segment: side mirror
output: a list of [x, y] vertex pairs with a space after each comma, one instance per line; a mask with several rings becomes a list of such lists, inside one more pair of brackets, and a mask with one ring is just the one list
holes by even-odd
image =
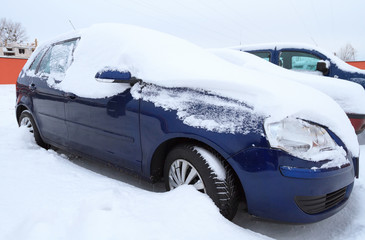
[[316, 70], [321, 72], [324, 74], [322, 75], [327, 75], [329, 71], [329, 67], [328, 69], [327, 64], [325, 61], [318, 61], [317, 63]]
[[133, 85], [139, 81], [140, 80], [136, 78], [131, 76], [131, 74], [129, 71], [123, 72], [118, 71], [114, 70], [104, 70], [97, 72], [95, 76], [95, 79], [100, 82], [111, 83], [128, 83], [131, 85]]

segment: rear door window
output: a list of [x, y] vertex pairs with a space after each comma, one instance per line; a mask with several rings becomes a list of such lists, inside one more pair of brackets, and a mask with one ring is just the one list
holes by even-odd
[[43, 58], [40, 64], [38, 71], [41, 75], [45, 75], [55, 80], [60, 81], [64, 79], [66, 71], [73, 61], [72, 56], [73, 52], [78, 40], [74, 39], [75, 40], [68, 41], [53, 45], [46, 53]]

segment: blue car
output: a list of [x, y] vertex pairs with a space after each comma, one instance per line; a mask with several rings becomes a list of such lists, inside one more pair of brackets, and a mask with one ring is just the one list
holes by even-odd
[[[64, 35], [39, 47], [24, 67], [17, 81], [16, 90], [16, 118], [20, 126], [25, 126], [34, 134], [35, 142], [45, 148], [56, 147], [74, 154], [107, 162], [129, 170], [153, 182], [163, 180], [168, 191], [186, 183], [209, 195], [225, 218], [231, 219], [235, 216], [238, 204], [242, 201], [246, 204], [248, 213], [259, 217], [288, 222], [307, 223], [321, 220], [334, 214], [345, 206], [350, 196], [359, 168], [357, 146], [352, 146], [351, 142], [356, 136], [345, 114], [337, 104], [325, 97], [317, 103], [326, 102], [331, 110], [322, 107], [323, 117], [316, 106], [305, 106], [305, 101], [300, 105], [283, 97], [280, 107], [280, 115], [286, 109], [296, 109], [281, 118], [274, 118], [277, 110], [270, 108], [277, 100], [266, 101], [275, 91], [262, 85], [265, 81], [256, 84], [240, 80], [228, 86], [224, 76], [231, 79], [245, 78], [246, 72], [216, 57], [194, 45], [166, 34], [127, 25], [107, 24]], [[309, 93], [316, 101], [316, 92], [303, 87], [296, 94], [299, 100], [300, 92]], [[344, 120], [342, 128], [336, 128], [337, 120]], [[299, 115], [302, 106], [305, 114]], [[181, 64], [182, 59], [187, 59], [185, 64]], [[289, 81], [285, 86], [292, 86]], [[294, 84], [292, 91], [296, 92]]]
[[[302, 43], [268, 43], [266, 44], [261, 44], [232, 47], [234, 49], [250, 53], [268, 61], [283, 68], [299, 72], [346, 80], [360, 84], [365, 89], [365, 71], [352, 66], [343, 61], [336, 56], [317, 47]], [[348, 114], [349, 117], [357, 133], [360, 134], [365, 128], [365, 114]]]
[[266, 44], [249, 45], [234, 47], [235, 49], [251, 53], [284, 68], [297, 71], [301, 71], [309, 73], [316, 73], [319, 75], [347, 80], [355, 82], [361, 85], [365, 88], [365, 71], [352, 66], [341, 60], [340, 58], [317, 47], [302, 43], [270, 43]]

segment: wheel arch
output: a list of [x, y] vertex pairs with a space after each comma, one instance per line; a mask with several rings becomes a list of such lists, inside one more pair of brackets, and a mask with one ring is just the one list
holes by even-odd
[[[28, 108], [24, 105], [18, 105], [16, 108], [16, 119], [19, 125], [19, 120], [20, 116], [23, 111], [28, 110], [30, 113], [31, 115], [31, 113]], [[34, 120], [34, 117], [33, 118]]]
[[163, 178], [165, 160], [167, 155], [171, 149], [180, 144], [191, 144], [195, 145], [200, 146], [208, 150], [213, 152], [221, 158], [224, 163], [228, 165], [232, 170], [235, 177], [238, 188], [242, 193], [242, 197], [245, 201], [245, 192], [241, 183], [240, 179], [231, 164], [227, 160], [229, 155], [221, 149], [217, 147], [213, 147], [212, 144], [207, 143], [197, 139], [188, 137], [175, 137], [177, 138], [172, 138], [165, 141], [158, 146], [155, 150], [152, 156], [150, 164], [150, 179], [154, 182], [158, 181]]

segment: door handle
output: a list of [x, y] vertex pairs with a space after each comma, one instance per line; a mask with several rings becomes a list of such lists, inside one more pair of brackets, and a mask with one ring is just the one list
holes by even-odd
[[32, 83], [27, 87], [32, 91], [36, 90], [36, 85], [33, 83]]
[[72, 100], [76, 98], [76, 95], [72, 93], [68, 93], [70, 92], [66, 93], [63, 95], [67, 98], [72, 99]]

